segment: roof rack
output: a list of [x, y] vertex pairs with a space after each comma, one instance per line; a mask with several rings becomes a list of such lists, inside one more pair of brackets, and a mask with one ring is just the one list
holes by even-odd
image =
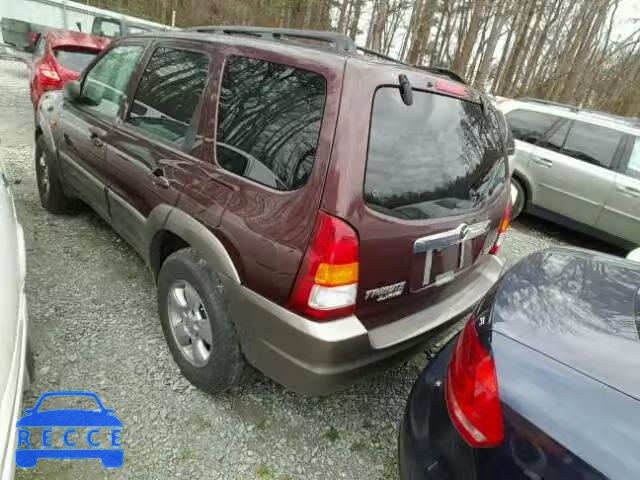
[[409, 65], [400, 60], [395, 58], [367, 48], [363, 47], [357, 46], [357, 50], [367, 55], [375, 57], [380, 59], [385, 60], [403, 65]]
[[568, 109], [572, 111], [580, 111], [581, 109], [575, 105], [563, 104], [563, 103], [546, 100], [527, 97], [522, 98], [517, 99], [522, 102], [537, 103], [545, 105], [560, 107]]
[[260, 27], [238, 26], [201, 26], [184, 29], [188, 31], [195, 31], [203, 33], [215, 33], [232, 35], [234, 34], [252, 36], [267, 39], [286, 40], [287, 38], [305, 40], [310, 40], [325, 43], [338, 52], [357, 52], [357, 48], [355, 42], [347, 35], [331, 32], [304, 30], [281, 28]]

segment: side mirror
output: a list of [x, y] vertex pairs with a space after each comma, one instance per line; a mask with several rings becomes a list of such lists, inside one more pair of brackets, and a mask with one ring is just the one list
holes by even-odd
[[82, 32], [82, 25], [80, 21], [77, 21], [76, 24], [77, 28], [79, 32]]
[[627, 254], [626, 258], [630, 260], [635, 261], [640, 263], [640, 247], [631, 251]]
[[81, 97], [81, 86], [80, 82], [76, 80], [72, 80], [67, 82], [64, 86], [63, 90], [63, 94], [65, 98], [73, 102], [78, 101]]

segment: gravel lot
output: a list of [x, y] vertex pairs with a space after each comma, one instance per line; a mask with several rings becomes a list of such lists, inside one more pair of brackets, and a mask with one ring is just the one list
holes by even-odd
[[[33, 164], [33, 114], [29, 98], [26, 71], [23, 63], [0, 60], [0, 131], [5, 167], [14, 189], [18, 213], [26, 234], [28, 265], [27, 293], [30, 307], [32, 341], [36, 354], [37, 378], [30, 393], [25, 396], [26, 407], [31, 407], [43, 392], [54, 390], [86, 390], [96, 392], [107, 408], [113, 408], [123, 423], [124, 467], [106, 471], [97, 460], [56, 461], [42, 459], [35, 469], [17, 471], [17, 479], [136, 478], [303, 479], [397, 479], [396, 450], [397, 427], [410, 387], [426, 360], [424, 355], [377, 377], [369, 378], [339, 393], [322, 399], [299, 396], [261, 377], [254, 384], [215, 398], [192, 388], [180, 375], [165, 345], [157, 315], [154, 285], [141, 259], [100, 219], [87, 209], [74, 216], [55, 217], [46, 213], [38, 203]], [[509, 263], [533, 251], [552, 244], [571, 244], [611, 251], [610, 247], [543, 222], [524, 218], [510, 231], [502, 253]]]

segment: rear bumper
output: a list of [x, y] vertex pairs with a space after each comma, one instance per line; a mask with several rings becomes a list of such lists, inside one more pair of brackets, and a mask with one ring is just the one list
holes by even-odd
[[250, 290], [230, 280], [225, 282], [233, 318], [236, 324], [244, 353], [248, 361], [266, 375], [294, 391], [306, 394], [326, 394], [355, 379], [383, 368], [411, 355], [422, 347], [430, 337], [467, 315], [499, 279], [502, 269], [502, 262], [494, 256], [488, 256], [485, 262], [465, 278], [457, 293], [422, 311], [376, 329], [367, 330], [355, 316], [323, 323], [308, 320], [270, 301]]

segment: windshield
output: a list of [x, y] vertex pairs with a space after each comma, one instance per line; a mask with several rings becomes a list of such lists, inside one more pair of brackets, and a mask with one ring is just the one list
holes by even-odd
[[98, 51], [65, 47], [53, 49], [57, 61], [60, 65], [70, 70], [81, 72], [88, 66], [98, 53]]
[[374, 99], [365, 182], [365, 200], [370, 207], [392, 216], [408, 219], [429, 219], [454, 215], [482, 207], [505, 185], [507, 175], [504, 139], [496, 112], [488, 107], [486, 114], [479, 104], [437, 94], [413, 90], [413, 105], [404, 105], [397, 87], [383, 87], [377, 91]]

